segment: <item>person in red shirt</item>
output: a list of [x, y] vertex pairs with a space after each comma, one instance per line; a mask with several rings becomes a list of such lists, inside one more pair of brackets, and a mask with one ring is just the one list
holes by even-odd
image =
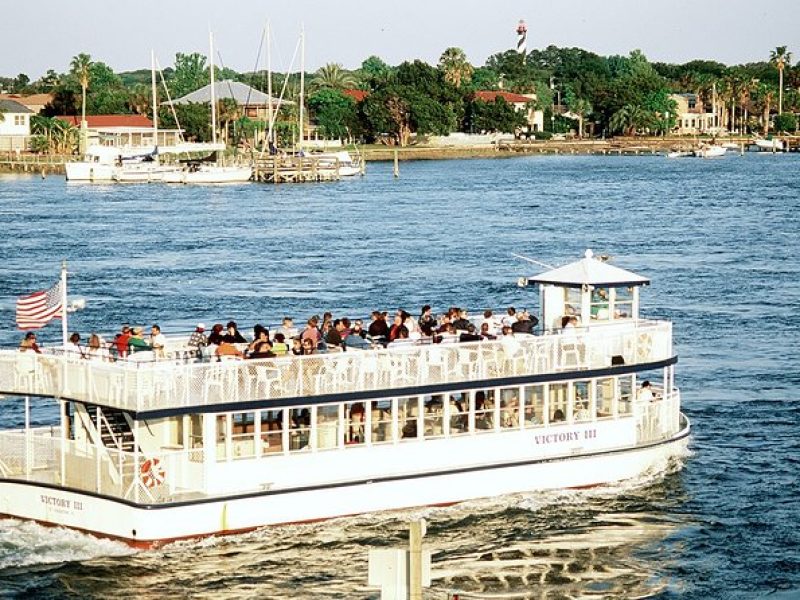
[[118, 355], [121, 357], [127, 356], [128, 350], [128, 342], [131, 337], [130, 327], [126, 325], [123, 325], [120, 334], [115, 337], [114, 344], [116, 347]]

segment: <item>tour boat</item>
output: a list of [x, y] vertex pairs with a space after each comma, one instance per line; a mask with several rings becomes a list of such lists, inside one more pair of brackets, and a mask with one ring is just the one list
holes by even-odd
[[[0, 350], [0, 389], [4, 405], [18, 401], [26, 426], [0, 432], [0, 514], [75, 529], [149, 548], [177, 539], [242, 532], [270, 525], [313, 521], [346, 515], [452, 503], [507, 494], [604, 485], [663, 470], [670, 461], [685, 454], [691, 425], [681, 411], [671, 322], [640, 317], [640, 291], [650, 280], [587, 254], [581, 260], [520, 281], [538, 285], [543, 329], [539, 335], [516, 334], [479, 342], [388, 345], [384, 348], [263, 359], [202, 362], [185, 339], [171, 339], [158, 360], [86, 360], [76, 353]], [[30, 396], [53, 400], [53, 423], [31, 425]], [[578, 316], [580, 326], [561, 328], [564, 316]]]

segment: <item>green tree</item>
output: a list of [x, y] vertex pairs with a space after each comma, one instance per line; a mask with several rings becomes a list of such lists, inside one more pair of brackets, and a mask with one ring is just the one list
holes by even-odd
[[80, 53], [72, 59], [70, 65], [71, 73], [78, 81], [81, 87], [82, 95], [81, 112], [82, 122], [85, 122], [86, 108], [86, 99], [87, 89], [89, 85], [91, 76], [91, 69], [92, 63], [91, 58], [88, 54]]
[[628, 104], [623, 106], [613, 114], [609, 122], [609, 127], [612, 132], [621, 132], [625, 135], [629, 136], [634, 134], [640, 128], [647, 127], [650, 123], [650, 114], [638, 105], [632, 105]]
[[14, 93], [24, 93], [27, 89], [30, 83], [30, 79], [25, 73], [20, 73], [14, 80], [13, 89], [12, 87]]
[[370, 87], [380, 84], [385, 84], [392, 73], [393, 69], [378, 56], [372, 55], [363, 61], [360, 69], [360, 73], [364, 84]]
[[102, 62], [93, 62], [90, 68], [90, 79], [92, 83], [92, 90], [87, 96], [87, 111], [91, 114], [120, 114], [128, 112], [129, 90], [124, 87], [120, 78], [114, 73], [112, 69]]
[[174, 105], [174, 110], [178, 120], [176, 121], [172, 111], [167, 106], [159, 108], [159, 122], [166, 128], [182, 128], [187, 139], [193, 141], [206, 142], [211, 140], [211, 112], [209, 103], [189, 103], [185, 104]]
[[172, 98], [178, 98], [197, 90], [210, 83], [210, 73], [206, 66], [206, 57], [199, 53], [194, 52], [190, 54], [176, 53], [174, 73], [168, 84]]
[[445, 80], [457, 88], [469, 82], [474, 71], [474, 67], [468, 61], [466, 55], [462, 49], [454, 47], [450, 47], [443, 52], [439, 59], [438, 68], [443, 74]]
[[356, 104], [354, 100], [337, 90], [329, 88], [323, 88], [313, 94], [309, 98], [308, 105], [313, 114], [315, 120], [319, 126], [323, 136], [330, 138], [348, 138], [357, 123], [356, 114]]
[[472, 132], [494, 132], [515, 133], [527, 124], [525, 116], [522, 112], [518, 112], [513, 106], [504, 100], [501, 96], [497, 96], [493, 101], [486, 101], [475, 98], [467, 105], [467, 129]]
[[791, 62], [791, 53], [787, 51], [787, 46], [779, 46], [770, 52], [770, 63], [778, 69], [779, 78], [778, 114], [783, 114], [783, 77], [785, 66]]
[[797, 119], [795, 115], [791, 113], [783, 113], [776, 116], [774, 122], [775, 130], [778, 132], [787, 132], [785, 133], [794, 132], [797, 128]]
[[329, 63], [319, 68], [311, 82], [310, 86], [311, 90], [319, 90], [325, 88], [336, 90], [352, 89], [356, 87], [357, 83], [356, 78], [350, 73], [343, 69], [342, 65], [337, 63]]
[[766, 137], [769, 133], [771, 105], [775, 98], [775, 91], [772, 86], [764, 82], [760, 82], [755, 87], [752, 93], [753, 100], [756, 106], [761, 109], [762, 135]]

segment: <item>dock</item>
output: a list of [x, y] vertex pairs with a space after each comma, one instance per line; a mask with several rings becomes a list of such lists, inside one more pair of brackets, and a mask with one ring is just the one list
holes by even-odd
[[335, 181], [340, 180], [338, 160], [334, 162], [329, 159], [321, 159], [313, 157], [285, 156], [271, 156], [255, 160], [253, 167], [253, 181], [272, 184]]

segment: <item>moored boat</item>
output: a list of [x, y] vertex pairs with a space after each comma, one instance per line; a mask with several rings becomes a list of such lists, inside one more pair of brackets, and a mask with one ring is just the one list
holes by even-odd
[[[148, 547], [181, 538], [245, 531], [266, 525], [322, 519], [359, 513], [456, 502], [511, 493], [600, 485], [635, 477], [684, 452], [690, 429], [681, 411], [670, 322], [640, 318], [640, 290], [649, 280], [596, 259], [588, 252], [584, 259], [526, 280], [539, 286], [543, 335], [513, 335], [482, 342], [413, 344], [315, 355], [202, 363], [184, 339], [170, 340], [160, 360], [88, 360], [75, 353], [0, 351], [0, 393], [24, 406], [26, 428], [0, 432], [0, 514], [70, 527]], [[26, 396], [50, 397], [59, 408], [57, 423], [31, 427]], [[580, 318], [582, 326], [561, 328], [565, 318]]]
[[711, 144], [712, 145], [702, 145], [698, 148], [693, 153], [695, 157], [708, 158], [713, 158], [720, 157], [724, 156], [727, 152], [727, 148], [723, 146]]

